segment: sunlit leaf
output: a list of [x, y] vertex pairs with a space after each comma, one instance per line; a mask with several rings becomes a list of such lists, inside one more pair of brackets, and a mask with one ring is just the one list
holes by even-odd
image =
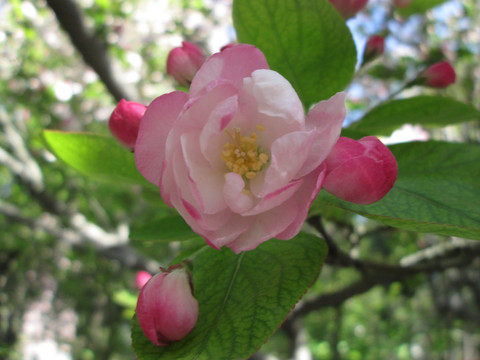
[[356, 52], [351, 34], [343, 19], [327, 0], [305, 0], [287, 1], [265, 0], [235, 0], [233, 4], [233, 18], [239, 42], [253, 44], [263, 51], [271, 68], [277, 71], [290, 81], [306, 108], [320, 100], [326, 99], [345, 88], [352, 79], [356, 62]]
[[70, 132], [50, 131], [44, 131], [44, 137], [48, 145], [55, 155], [55, 156], [85, 175], [112, 182], [117, 184], [126, 183], [137, 183], [147, 186], [151, 185], [141, 175], [136, 168], [133, 154], [123, 147], [112, 137], [95, 134]]
[[352, 124], [349, 128], [367, 134], [386, 135], [390, 135], [392, 131], [400, 127], [405, 124], [417, 124], [429, 126], [444, 126], [474, 120], [480, 119], [480, 111], [473, 107], [450, 98], [439, 96], [418, 96], [405, 99], [395, 100], [379, 105], [366, 114], [360, 121]]

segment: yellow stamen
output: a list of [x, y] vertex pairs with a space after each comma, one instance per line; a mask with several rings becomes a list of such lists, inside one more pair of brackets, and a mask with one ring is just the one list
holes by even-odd
[[[224, 144], [221, 156], [228, 170], [239, 174], [249, 180], [253, 179], [262, 168], [268, 161], [269, 159], [268, 155], [260, 150], [257, 142], [258, 136], [254, 131], [248, 137], [241, 134], [239, 128], [234, 128], [232, 133], [226, 130], [226, 132], [232, 140]], [[264, 131], [265, 127], [262, 125], [257, 125], [255, 130]]]

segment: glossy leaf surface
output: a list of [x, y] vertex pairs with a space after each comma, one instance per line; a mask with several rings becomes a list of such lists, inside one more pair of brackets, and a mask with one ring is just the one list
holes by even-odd
[[203, 359], [244, 359], [256, 351], [280, 325], [317, 276], [326, 255], [326, 247], [322, 239], [310, 234], [301, 233], [290, 241], [271, 240], [262, 244], [254, 251], [244, 252], [237, 255], [226, 247], [219, 251], [209, 247], [204, 247], [193, 260], [194, 294], [199, 303], [199, 319], [193, 331], [182, 340], [167, 347], [157, 347], [146, 338], [140, 328], [136, 319], [134, 319], [132, 336], [134, 348], [139, 358], [146, 360], [161, 359], [170, 360]]
[[297, 92], [304, 105], [308, 109], [310, 105], [321, 100], [326, 99], [345, 88], [352, 78], [356, 61], [356, 52], [351, 34], [343, 19], [327, 0], [319, 0], [315, 1], [307, 0], [284, 1], [268, 0], [235, 0], [233, 4], [233, 18], [239, 42], [252, 44], [258, 47], [265, 55], [270, 67], [289, 80]]

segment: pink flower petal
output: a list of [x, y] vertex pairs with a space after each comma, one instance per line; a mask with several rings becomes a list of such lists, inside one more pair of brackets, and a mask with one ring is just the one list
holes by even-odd
[[294, 195], [301, 186], [304, 179], [298, 179], [300, 180], [295, 180], [289, 183], [285, 186], [263, 197], [260, 201], [255, 207], [250, 210], [246, 211], [241, 214], [244, 216], [248, 216], [257, 215], [279, 206]]
[[140, 123], [137, 141], [135, 148], [135, 160], [137, 168], [144, 177], [150, 182], [156, 185], [159, 184], [163, 160], [165, 153], [165, 145], [167, 137], [172, 127], [189, 96], [182, 92], [176, 91], [156, 98], [148, 107]]
[[245, 183], [242, 177], [238, 174], [232, 172], [225, 174], [225, 182], [223, 190], [223, 196], [228, 206], [233, 212], [238, 213], [243, 213], [247, 211], [252, 208], [253, 204], [253, 200], [252, 195], [244, 192], [245, 187]]
[[208, 58], [196, 75], [192, 82], [190, 89], [190, 96], [195, 97], [201, 95], [202, 91], [209, 83], [218, 79], [223, 79], [231, 81], [239, 89], [243, 82], [243, 78], [250, 76], [253, 71], [259, 69], [268, 69], [268, 64], [264, 56], [260, 50], [251, 45], [240, 44], [229, 48]]
[[302, 187], [296, 192], [295, 196], [289, 199], [289, 203], [284, 205], [298, 208], [298, 211], [288, 227], [282, 232], [275, 236], [276, 238], [284, 240], [292, 239], [300, 230], [304, 222], [307, 217], [310, 206], [318, 194], [318, 193], [322, 187], [326, 172], [326, 165], [322, 165], [306, 176], [302, 178], [303, 180]]
[[215, 231], [209, 232], [204, 235], [206, 242], [211, 246], [219, 250], [222, 246], [227, 246], [238, 238], [242, 234], [248, 230], [252, 225], [255, 220], [255, 217], [246, 217], [234, 214], [223, 227]]
[[242, 234], [234, 241], [228, 244], [228, 247], [237, 253], [254, 249], [261, 243], [274, 237], [285, 230], [295, 217], [299, 210], [295, 205], [297, 204], [291, 204], [291, 206], [280, 206], [272, 209], [257, 216], [253, 217], [255, 220], [248, 230]]
[[287, 124], [292, 124], [296, 130], [303, 130], [304, 126], [304, 113], [302, 104], [291, 84], [282, 76], [276, 72], [271, 70], [255, 70], [249, 78], [244, 79], [245, 89], [250, 92], [257, 104], [257, 109], [259, 113], [272, 117], [280, 118]]
[[186, 166], [188, 170], [188, 176], [193, 193], [201, 210], [207, 214], [212, 214], [221, 211], [227, 207], [221, 190], [225, 181], [224, 179], [223, 172], [217, 171], [211, 167], [210, 163], [205, 159], [200, 149], [199, 138], [196, 133], [188, 133], [181, 136], [181, 145]]
[[270, 151], [271, 152], [268, 167], [265, 173], [265, 177], [254, 178], [251, 182], [251, 189], [254, 194], [259, 197], [263, 197], [280, 189], [294, 179], [309, 155], [315, 136], [315, 132], [299, 131], [289, 133], [276, 140], [272, 145]]
[[211, 113], [207, 122], [200, 135], [200, 146], [202, 153], [214, 168], [224, 167], [224, 163], [220, 156], [220, 152], [224, 144], [229, 140], [227, 135], [225, 132], [225, 128], [229, 125], [236, 113], [238, 108], [238, 98], [236, 95], [226, 99], [218, 104]]
[[310, 151], [309, 155], [297, 176], [301, 177], [307, 174], [320, 165], [326, 158], [337, 141], [341, 133], [342, 125], [346, 115], [346, 110], [345, 103], [346, 93], [340, 92], [328, 99], [320, 102], [313, 107], [309, 112], [307, 116], [306, 127], [308, 130], [315, 129], [318, 134]]

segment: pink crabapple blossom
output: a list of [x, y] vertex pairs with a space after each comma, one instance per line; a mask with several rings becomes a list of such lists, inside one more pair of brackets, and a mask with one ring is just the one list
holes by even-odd
[[330, 2], [342, 16], [344, 19], [348, 19], [354, 16], [362, 9], [366, 6], [368, 0], [329, 0]]
[[181, 47], [175, 48], [168, 54], [166, 71], [170, 75], [180, 84], [185, 86], [189, 86], [196, 73], [205, 61], [206, 57], [198, 46], [189, 42], [183, 41]]
[[139, 124], [146, 109], [145, 105], [135, 102], [122, 99], [116, 106], [109, 119], [109, 127], [110, 131], [119, 142], [132, 150], [135, 145], [136, 139], [138, 134]]
[[339, 93], [314, 105], [306, 116], [299, 97], [289, 82], [278, 73], [269, 69], [266, 59], [260, 50], [251, 45], [241, 44], [226, 49], [209, 57], [192, 81], [189, 94], [177, 91], [157, 97], [149, 106], [142, 120], [135, 150], [135, 159], [138, 170], [149, 181], [159, 187], [162, 198], [168, 205], [175, 207], [192, 229], [203, 237], [209, 245], [218, 249], [225, 245], [236, 252], [251, 250], [263, 242], [273, 238], [288, 240], [297, 234], [307, 216], [310, 205], [322, 187], [327, 170], [325, 160], [338, 139], [346, 113], [344, 93]]
[[180, 340], [193, 330], [198, 318], [198, 301], [192, 296], [193, 288], [190, 278], [190, 274], [183, 267], [174, 266], [153, 276], [142, 288], [139, 295], [136, 308], [136, 315], [140, 326], [147, 337], [157, 346], [167, 346], [172, 342]]
[[143, 117], [136, 145], [135, 156], [137, 168], [146, 179], [159, 187], [162, 198], [167, 204], [176, 208], [193, 230], [204, 237], [208, 244], [215, 248], [227, 246], [237, 252], [254, 249], [261, 243], [273, 237], [288, 240], [298, 233], [307, 215], [308, 209], [321, 187], [325, 173], [322, 163], [337, 140], [346, 114], [344, 93], [340, 93], [315, 105], [306, 117], [300, 100], [289, 82], [275, 71], [270, 70], [263, 54], [255, 47], [243, 44], [228, 48], [210, 57], [199, 70], [192, 82], [189, 94], [177, 91], [159, 97], [152, 102]]
[[431, 87], [440, 88], [444, 88], [454, 83], [456, 78], [455, 71], [450, 63], [446, 61], [442, 61], [434, 64], [430, 66], [424, 71], [420, 75], [420, 80], [426, 85]]
[[394, 156], [386, 146], [378, 139], [372, 136], [366, 136], [357, 141], [344, 137], [340, 138], [325, 161], [327, 168], [327, 173], [324, 183], [324, 187], [327, 191], [341, 199], [359, 204], [370, 204], [379, 200], [385, 196], [395, 183], [398, 171], [396, 161]]

